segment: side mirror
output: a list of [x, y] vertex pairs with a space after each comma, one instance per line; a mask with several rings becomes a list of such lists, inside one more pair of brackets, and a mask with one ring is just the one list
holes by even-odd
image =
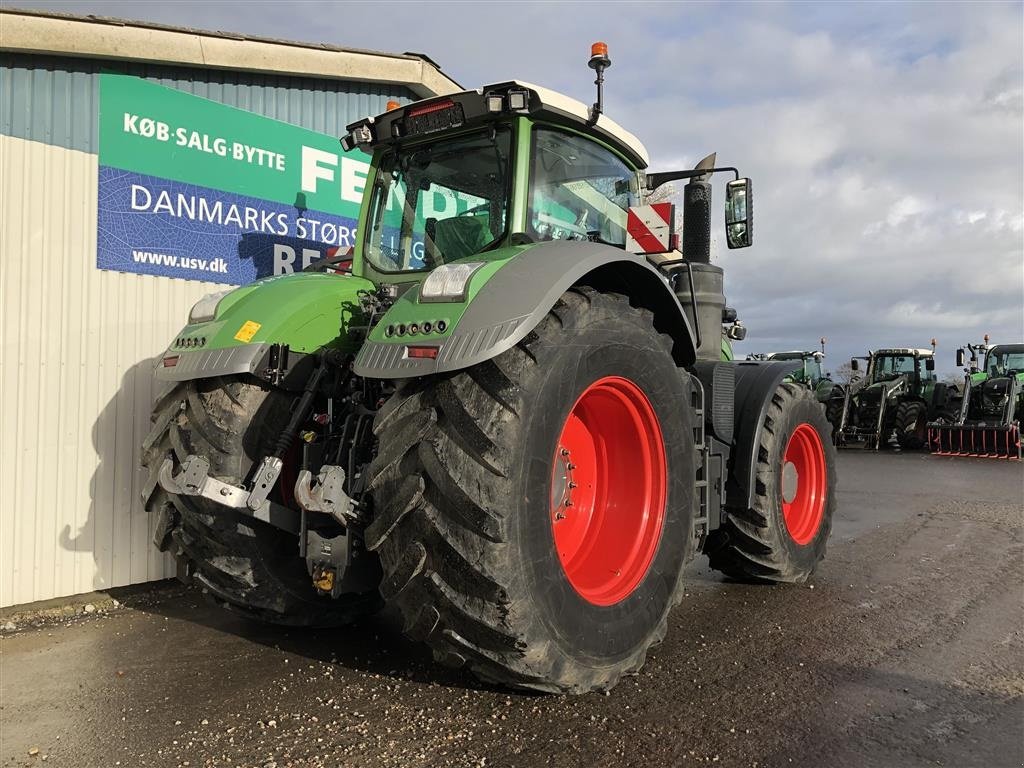
[[956, 351], [956, 367], [965, 367], [965, 354], [963, 348], [961, 348]]
[[854, 371], [859, 371], [860, 367], [859, 366], [859, 362], [856, 358], [852, 358], [854, 359], [851, 359], [851, 369]]
[[732, 249], [749, 247], [752, 243], [752, 223], [753, 219], [752, 204], [752, 186], [749, 177], [728, 182], [726, 187], [725, 216], [727, 243], [728, 248]]
[[925, 359], [925, 367], [927, 371], [935, 371], [935, 361], [933, 357], [930, 357]]

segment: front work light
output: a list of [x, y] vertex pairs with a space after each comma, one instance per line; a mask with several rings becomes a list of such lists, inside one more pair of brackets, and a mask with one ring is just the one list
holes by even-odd
[[527, 109], [529, 93], [525, 91], [509, 91], [508, 96], [509, 109], [513, 111], [521, 111]]
[[485, 262], [466, 262], [439, 266], [432, 271], [423, 282], [419, 294], [420, 300], [427, 302], [460, 302], [465, 300], [469, 280], [478, 269], [483, 266]]
[[354, 129], [352, 133], [353, 138], [357, 145], [370, 144], [373, 140], [373, 133], [370, 127], [364, 124]]
[[488, 95], [486, 98], [486, 104], [488, 112], [495, 113], [501, 112], [503, 108], [503, 98], [499, 95]]
[[215, 319], [217, 305], [221, 299], [234, 289], [229, 289], [222, 291], [209, 294], [200, 299], [191, 309], [188, 320], [189, 324], [207, 322]]

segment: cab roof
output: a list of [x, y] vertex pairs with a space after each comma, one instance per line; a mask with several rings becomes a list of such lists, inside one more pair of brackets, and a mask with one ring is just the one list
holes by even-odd
[[934, 350], [930, 349], [916, 348], [887, 348], [874, 350], [874, 355], [912, 355], [922, 357], [930, 357], [934, 355]]
[[[511, 116], [524, 115], [562, 125], [590, 134], [613, 147], [639, 170], [647, 169], [650, 161], [649, 154], [639, 139], [602, 113], [594, 123], [590, 119], [590, 108], [577, 100], [549, 89], [522, 81], [512, 80], [402, 105], [382, 114], [357, 121], [347, 126], [348, 135], [342, 138], [343, 147], [349, 148], [358, 146], [367, 151], [382, 145], [392, 144], [478, 125], [483, 126]], [[510, 93], [525, 101], [525, 107], [518, 109], [511, 109]]]
[[780, 360], [801, 359], [805, 357], [824, 356], [819, 351], [810, 351], [792, 350], [788, 351], [769, 353], [768, 356], [768, 360]]
[[[510, 81], [510, 83], [535, 92], [539, 97], [544, 108], [553, 111], [559, 111], [567, 117], [575, 119], [583, 129], [590, 127], [590, 107], [575, 99], [550, 89], [523, 81]], [[609, 134], [621, 148], [628, 150], [627, 154], [631, 153], [637, 155], [641, 161], [641, 168], [646, 168], [650, 162], [649, 155], [645, 147], [638, 138], [602, 113], [597, 120], [596, 128]], [[484, 86], [484, 92], [497, 86]]]

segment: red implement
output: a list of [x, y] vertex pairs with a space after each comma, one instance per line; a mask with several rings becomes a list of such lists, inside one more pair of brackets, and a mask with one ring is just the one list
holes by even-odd
[[931, 452], [939, 455], [964, 456], [1021, 460], [1022, 456], [1022, 444], [1019, 424], [992, 426], [976, 424], [950, 425], [929, 425], [928, 442]]

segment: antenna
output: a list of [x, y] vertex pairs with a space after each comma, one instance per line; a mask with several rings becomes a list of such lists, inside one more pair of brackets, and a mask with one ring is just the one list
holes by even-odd
[[591, 108], [590, 124], [596, 124], [603, 111], [603, 94], [604, 70], [612, 65], [608, 54], [608, 47], [606, 43], [598, 41], [592, 44], [591, 55], [588, 66], [596, 71], [597, 100]]

